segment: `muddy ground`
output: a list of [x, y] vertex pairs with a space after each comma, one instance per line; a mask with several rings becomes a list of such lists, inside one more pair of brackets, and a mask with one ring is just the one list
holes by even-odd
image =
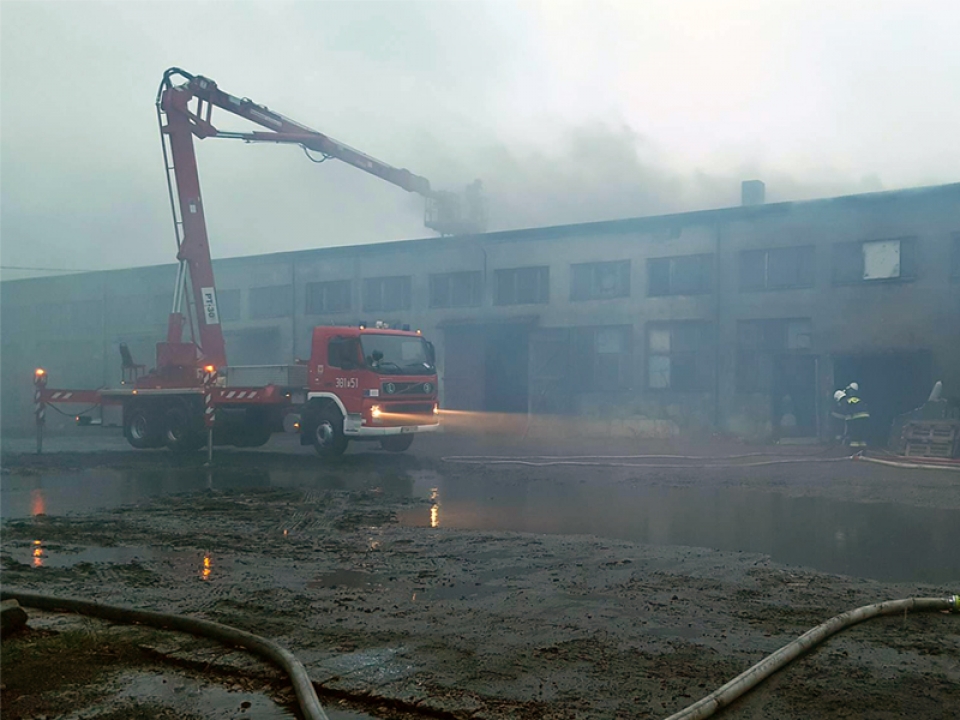
[[[410, 457], [363, 451], [326, 466], [298, 448], [271, 448], [258, 453], [220, 452], [213, 473], [200, 468], [202, 458], [174, 458], [164, 453], [94, 452], [3, 456], [3, 483], [74, 473], [91, 486], [111, 472], [128, 484], [149, 476], [168, 490], [121, 506], [72, 514], [35, 514], [7, 519], [3, 526], [2, 585], [208, 618], [272, 637], [302, 658], [326, 703], [384, 717], [405, 713], [464, 718], [660, 718], [688, 705], [804, 631], [843, 610], [889, 598], [950, 595], [960, 590], [960, 567], [943, 544], [955, 544], [960, 497], [960, 474], [886, 468], [851, 461], [779, 463], [804, 458], [833, 459], [836, 454], [816, 448], [693, 447], [662, 443], [565, 447], [562, 454], [698, 454], [750, 456], [721, 462], [674, 459], [602, 460], [603, 465], [526, 466], [453, 463], [448, 456], [562, 453], [543, 445], [481, 444], [440, 437], [421, 443]], [[722, 714], [726, 718], [955, 718], [960, 708], [960, 615], [930, 614], [874, 620], [847, 631], [780, 673]], [[649, 543], [624, 540], [618, 506], [627, 502], [626, 490], [685, 496], [764, 498], [761, 509], [799, 498], [834, 503], [838, 513], [867, 506], [929, 518], [923, 546], [910, 549], [928, 582], [884, 580], [884, 557], [855, 565], [863, 576], [839, 575], [773, 561], [770, 553], [725, 551], [675, 544], [655, 512], [641, 518]], [[246, 690], [251, 682], [281, 710], [289, 700], [276, 672], [235, 652], [167, 633], [123, 643], [123, 631], [87, 620], [83, 627], [121, 659], [99, 682], [120, 672], [154, 673], [158, 663]], [[63, 712], [33, 703], [42, 693], [21, 682], [11, 689], [12, 656], [25, 650], [4, 640], [4, 718]], [[778, 537], [780, 522], [753, 510], [725, 517], [734, 536], [756, 525], [775, 546], [804, 540]], [[876, 550], [894, 557], [909, 538], [891, 521], [888, 544]], [[159, 704], [152, 717], [192, 717], [185, 709]], [[668, 524], [703, 522], [703, 512], [687, 517], [673, 506]], [[32, 633], [46, 633], [56, 617], [34, 615]], [[857, 540], [850, 531], [831, 540], [837, 553]], [[441, 483], [460, 492], [459, 504], [430, 488]], [[537, 525], [521, 524], [520, 515], [547, 518]], [[512, 532], [508, 527], [537, 527], [539, 533]], [[605, 504], [611, 517], [609, 533], [602, 522]]]

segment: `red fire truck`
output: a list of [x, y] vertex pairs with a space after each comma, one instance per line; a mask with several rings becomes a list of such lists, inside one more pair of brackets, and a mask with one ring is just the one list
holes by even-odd
[[[309, 360], [275, 366], [231, 366], [227, 363], [193, 139], [223, 138], [297, 145], [315, 162], [336, 158], [427, 199], [425, 226], [445, 235], [480, 232], [485, 219], [477, 181], [462, 196], [432, 190], [427, 179], [386, 164], [254, 102], [225, 93], [212, 80], [172, 68], [164, 74], [156, 99], [179, 262], [166, 340], [157, 344], [155, 367], [148, 371], [121, 345], [123, 379], [120, 387], [88, 390], [50, 389], [44, 369], [37, 369], [34, 381], [38, 447], [41, 451], [46, 404], [88, 404], [94, 407], [119, 406], [125, 438], [135, 448], [167, 447], [175, 451], [194, 451], [205, 443], [251, 447], [261, 445], [287, 425], [299, 430], [302, 445], [313, 444], [322, 456], [342, 454], [350, 440], [378, 440], [385, 450], [406, 451], [416, 433], [438, 428], [437, 379], [433, 346], [409, 327], [390, 327], [381, 322], [353, 327], [315, 327]], [[249, 132], [230, 132], [219, 129], [210, 122], [215, 107], [268, 129]], [[87, 414], [77, 416], [80, 425], [102, 424], [103, 413], [98, 421]]]

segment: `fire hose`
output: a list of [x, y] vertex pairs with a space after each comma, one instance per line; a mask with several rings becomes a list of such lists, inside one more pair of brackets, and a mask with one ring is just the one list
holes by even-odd
[[307, 720], [329, 720], [320, 703], [312, 683], [304, 667], [292, 652], [265, 638], [230, 626], [211, 621], [179, 615], [103, 604], [90, 601], [5, 589], [0, 594], [0, 598], [17, 600], [21, 605], [49, 611], [64, 611], [96, 617], [118, 623], [146, 625], [167, 630], [172, 630], [214, 639], [228, 645], [243, 647], [281, 667], [289, 676], [302, 711]]
[[[7, 589], [0, 592], [0, 598], [17, 600], [21, 605], [49, 611], [65, 611], [97, 617], [117, 623], [146, 625], [211, 638], [229, 645], [240, 646], [271, 661], [286, 671], [291, 680], [301, 708], [307, 720], [328, 720], [305, 668], [292, 653], [270, 640], [220, 623], [178, 615], [109, 605], [81, 600]], [[872, 618], [909, 612], [960, 612], [960, 596], [955, 595], [944, 598], [908, 598], [863, 606], [834, 617], [810, 630], [765, 658], [718, 689], [686, 708], [670, 716], [665, 720], [704, 720], [740, 698], [770, 676], [840, 631]]]
[[[728, 462], [755, 457], [769, 457], [770, 453], [754, 453], [739, 455], [713, 457], [674, 455], [594, 455], [572, 456], [449, 456], [440, 458], [444, 462], [454, 464], [493, 465], [518, 465], [534, 467], [572, 466], [665, 469], [695, 469], [700, 468], [723, 469], [747, 468], [802, 463], [835, 463], [851, 461], [860, 461], [898, 468], [944, 470], [950, 472], [960, 472], [960, 462], [947, 460], [912, 458], [908, 461], [893, 460], [871, 457], [860, 453], [835, 457], [821, 457], [815, 456], [793, 457], [747, 462]], [[644, 461], [657, 459], [676, 460], [703, 460], [712, 462], [693, 464], [655, 464]]]
[[954, 595], [946, 598], [912, 598], [890, 601], [863, 606], [834, 617], [809, 631], [765, 658], [718, 689], [690, 706], [670, 716], [665, 720], [702, 720], [711, 716], [748, 692], [761, 682], [800, 656], [842, 630], [871, 618], [915, 611], [960, 611], [960, 596]]

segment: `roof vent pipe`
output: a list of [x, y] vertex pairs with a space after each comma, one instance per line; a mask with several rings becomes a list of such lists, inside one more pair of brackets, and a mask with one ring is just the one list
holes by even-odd
[[764, 204], [765, 200], [765, 184], [759, 180], [748, 180], [742, 182], [741, 195], [741, 202], [742, 206], [751, 206]]

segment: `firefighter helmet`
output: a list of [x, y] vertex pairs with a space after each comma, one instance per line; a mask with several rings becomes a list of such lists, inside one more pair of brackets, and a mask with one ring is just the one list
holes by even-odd
[[838, 390], [834, 393], [833, 397], [835, 402], [838, 402], [845, 397], [846, 393], [842, 390]]

